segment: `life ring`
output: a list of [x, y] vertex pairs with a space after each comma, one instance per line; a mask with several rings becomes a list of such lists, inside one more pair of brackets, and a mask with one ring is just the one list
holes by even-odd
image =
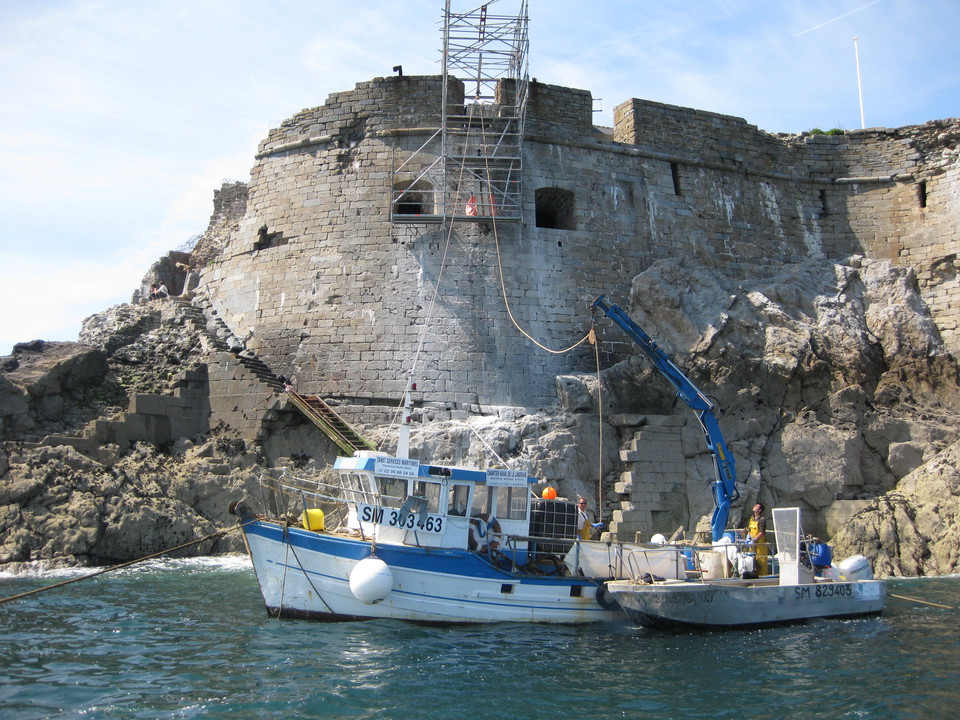
[[495, 550], [499, 547], [501, 528], [497, 519], [486, 514], [481, 515], [470, 518], [469, 528], [468, 545], [470, 549], [483, 553], [489, 550]]

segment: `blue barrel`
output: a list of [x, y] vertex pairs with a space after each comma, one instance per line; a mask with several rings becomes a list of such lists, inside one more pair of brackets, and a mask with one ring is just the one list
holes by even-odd
[[831, 566], [832, 562], [832, 550], [826, 543], [820, 542], [814, 542], [809, 545], [810, 560], [815, 568], [823, 568]]

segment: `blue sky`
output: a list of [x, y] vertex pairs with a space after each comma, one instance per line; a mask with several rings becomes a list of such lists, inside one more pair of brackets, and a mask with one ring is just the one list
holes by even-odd
[[[225, 180], [248, 180], [257, 144], [272, 128], [301, 109], [322, 105], [328, 95], [403, 66], [405, 74], [438, 74], [443, 0], [0, 0], [0, 318], [0, 355], [10, 353], [13, 343], [35, 339], [75, 340], [83, 317], [128, 300], [153, 261], [205, 230], [212, 211], [213, 192]], [[895, 127], [960, 115], [960, 2], [953, 0], [693, 0], [681, 3], [646, 0], [530, 0], [530, 73], [540, 81], [592, 91], [598, 124], [611, 125], [613, 106], [635, 97], [734, 115], [773, 133], [861, 127], [853, 37], [858, 37], [866, 127]], [[498, 0], [497, 12], [515, 12], [518, 0]], [[474, 3], [453, 0], [454, 11], [473, 8]]]

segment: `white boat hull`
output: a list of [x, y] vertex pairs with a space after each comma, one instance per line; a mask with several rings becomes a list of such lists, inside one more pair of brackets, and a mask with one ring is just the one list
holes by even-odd
[[270, 522], [256, 521], [244, 526], [247, 544], [268, 613], [273, 617], [336, 620], [390, 618], [429, 623], [533, 622], [548, 623], [585, 623], [606, 621], [624, 616], [614, 601], [607, 596], [601, 580], [567, 576], [531, 576], [515, 574], [493, 566], [485, 556], [466, 550], [385, 545], [377, 545], [373, 554], [385, 562], [393, 579], [385, 598], [375, 603], [361, 601], [350, 588], [350, 575], [358, 563], [371, 555], [371, 542], [328, 533], [317, 533]]
[[881, 613], [886, 595], [885, 583], [881, 580], [862, 580], [847, 582], [818, 582], [781, 586], [777, 581], [729, 580], [710, 582], [670, 582], [645, 585], [629, 581], [608, 582], [607, 588], [633, 622], [649, 627], [727, 627], [772, 625], [795, 622], [816, 618], [852, 617]]

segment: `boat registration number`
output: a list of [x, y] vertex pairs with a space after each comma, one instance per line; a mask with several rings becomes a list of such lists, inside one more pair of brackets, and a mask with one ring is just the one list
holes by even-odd
[[845, 584], [825, 583], [814, 587], [804, 586], [795, 588], [795, 599], [804, 599], [814, 597], [818, 598], [841, 597], [849, 597], [853, 595], [853, 587], [849, 584]]
[[358, 504], [358, 519], [363, 523], [371, 523], [394, 528], [400, 528], [438, 534], [443, 532], [445, 518], [440, 515], [428, 514], [424, 517], [416, 513], [408, 513], [402, 518], [399, 509], [374, 505]]

